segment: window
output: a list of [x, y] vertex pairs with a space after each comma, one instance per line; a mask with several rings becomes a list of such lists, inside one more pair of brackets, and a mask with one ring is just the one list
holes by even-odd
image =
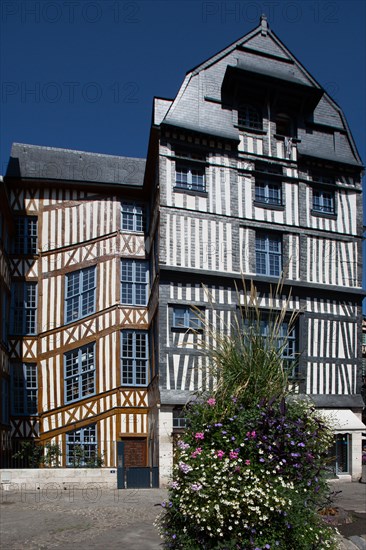
[[178, 306], [173, 308], [173, 329], [183, 329], [185, 330], [190, 329], [197, 330], [201, 330], [203, 327], [202, 319], [200, 319], [197, 312], [193, 310], [188, 306]]
[[313, 211], [322, 213], [327, 214], [335, 214], [335, 206], [334, 193], [329, 191], [317, 190], [313, 189]]
[[335, 180], [333, 176], [328, 174], [320, 173], [322, 174], [316, 173], [312, 173], [312, 180], [315, 182], [329, 185], [333, 185], [335, 184]]
[[38, 411], [38, 407], [37, 403], [38, 397], [37, 368], [37, 364], [29, 364], [21, 364], [13, 365], [11, 372], [12, 398], [12, 407], [14, 415], [36, 415]]
[[0, 423], [4, 425], [8, 425], [9, 423], [9, 380], [4, 377], [0, 379], [1, 387], [1, 418]]
[[15, 219], [15, 235], [13, 243], [13, 252], [17, 254], [36, 254], [38, 247], [38, 228], [37, 224], [38, 222], [37, 217], [25, 216], [17, 216]]
[[37, 301], [37, 283], [20, 281], [12, 284], [12, 301], [11, 324], [11, 333], [17, 335], [36, 335]]
[[83, 428], [66, 433], [66, 462], [67, 466], [75, 467], [84, 466], [94, 466], [97, 464], [98, 452], [97, 440], [96, 425], [94, 424]]
[[280, 275], [282, 268], [281, 238], [270, 234], [256, 234], [256, 270], [257, 274], [273, 276], [277, 277]]
[[[288, 322], [285, 319], [278, 328], [277, 339], [277, 345], [280, 350], [281, 348], [281, 356], [284, 361], [284, 366], [290, 374], [290, 375], [295, 376], [296, 365], [297, 361], [297, 351], [298, 347], [297, 342], [297, 333], [295, 324], [290, 326]], [[263, 316], [260, 322], [260, 328], [261, 334], [264, 339], [270, 337], [271, 331], [275, 320], [275, 318], [271, 324], [269, 317]]]
[[205, 171], [204, 167], [199, 166], [195, 167], [184, 165], [177, 164], [176, 169], [176, 176], [175, 181], [176, 187], [182, 188], [195, 191], [200, 191], [204, 192], [206, 190], [205, 183]]
[[253, 129], [257, 129], [262, 130], [262, 117], [258, 109], [254, 106], [247, 104], [243, 104], [245, 105], [240, 106], [238, 110], [238, 126]]
[[148, 333], [145, 331], [121, 331], [121, 381], [122, 385], [141, 386], [146, 386], [148, 382]]
[[146, 228], [146, 220], [145, 209], [143, 205], [132, 202], [123, 202], [121, 206], [121, 226], [123, 231], [138, 232], [143, 232]]
[[95, 393], [95, 347], [94, 343], [92, 343], [64, 354], [65, 382], [65, 401], [66, 403], [84, 398]]
[[65, 312], [66, 324], [91, 314], [95, 312], [95, 300], [96, 276], [95, 267], [88, 268], [73, 272], [66, 275], [66, 295]]
[[275, 205], [279, 206], [282, 205], [282, 185], [279, 183], [278, 183], [265, 180], [261, 181], [256, 181], [255, 186], [255, 201], [262, 203], [269, 205]]
[[0, 338], [4, 345], [7, 345], [8, 339], [8, 332], [9, 328], [8, 319], [8, 293], [0, 287], [1, 297], [0, 295], [1, 303], [1, 308], [2, 322]]
[[148, 297], [148, 279], [149, 273], [148, 266], [148, 262], [144, 260], [139, 260], [121, 259], [121, 304], [138, 305], [147, 305]]
[[282, 114], [278, 114], [275, 120], [276, 128], [276, 134], [289, 137], [294, 135], [294, 128], [292, 120], [288, 115], [284, 114], [280, 113]]
[[187, 427], [187, 420], [185, 416], [185, 414], [182, 408], [177, 408], [173, 409], [173, 428], [176, 429], [183, 429]]

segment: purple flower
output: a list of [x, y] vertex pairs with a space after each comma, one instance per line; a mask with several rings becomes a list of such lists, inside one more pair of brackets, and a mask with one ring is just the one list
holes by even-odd
[[305, 444], [302, 442], [301, 442], [297, 444], [299, 445], [297, 446], [301, 447], [305, 447]]
[[185, 474], [192, 470], [192, 467], [187, 464], [183, 463], [184, 462], [179, 462], [179, 469]]
[[182, 441], [178, 441], [177, 445], [180, 449], [185, 450], [189, 448], [189, 444], [185, 443]]
[[222, 427], [222, 424], [221, 423], [217, 423], [216, 422], [215, 427]]
[[191, 485], [191, 490], [194, 491], [198, 492], [199, 491], [202, 489], [202, 485], [198, 483], [195, 483]]
[[226, 433], [228, 432], [223, 430], [222, 433], [224, 435], [228, 434]]

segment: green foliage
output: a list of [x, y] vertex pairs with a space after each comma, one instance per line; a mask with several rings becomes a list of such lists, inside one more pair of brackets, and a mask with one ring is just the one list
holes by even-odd
[[[48, 442], [44, 445], [41, 443], [33, 441], [22, 441], [20, 450], [13, 455], [13, 459], [18, 459], [24, 461], [30, 468], [38, 468], [42, 466], [51, 468], [52, 467], [60, 467], [62, 452], [60, 446], [54, 443]], [[103, 455], [100, 456], [96, 454], [89, 458], [81, 445], [76, 445], [74, 448], [74, 452], [72, 458], [72, 467], [77, 468], [81, 467], [92, 468], [98, 468], [103, 467], [104, 463]]]
[[53, 444], [49, 442], [44, 445], [38, 442], [32, 441], [22, 441], [20, 450], [13, 455], [13, 459], [19, 459], [26, 462], [31, 468], [37, 468], [41, 466], [52, 467], [59, 467], [62, 454], [60, 446], [57, 444]]

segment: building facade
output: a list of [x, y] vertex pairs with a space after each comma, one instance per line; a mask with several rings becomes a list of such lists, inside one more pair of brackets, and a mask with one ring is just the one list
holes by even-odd
[[[11, 424], [12, 440], [33, 438], [60, 445], [64, 467], [72, 465], [76, 447], [84, 449], [83, 462], [102, 460], [105, 466], [116, 466], [116, 441], [125, 441], [126, 466], [159, 466], [161, 483], [168, 482], [173, 462], [174, 437], [184, 426], [183, 407], [196, 389], [212, 387], [206, 355], [202, 351], [202, 343], [210, 343], [211, 334], [197, 316], [197, 310], [214, 330], [229, 330], [246, 298], [240, 281], [253, 281], [259, 292], [264, 331], [269, 310], [282, 307], [291, 292], [288, 310], [299, 314], [284, 351], [295, 393], [306, 394], [333, 421], [335, 433], [335, 470], [338, 475], [357, 477], [361, 472], [362, 350], [362, 196], [362, 163], [341, 109], [283, 45], [262, 17], [259, 27], [189, 72], [174, 100], [155, 98], [147, 159], [133, 159], [14, 144], [5, 182], [14, 232], [7, 260], [2, 250], [1, 293], [9, 296], [11, 273], [12, 291], [7, 344], [2, 346], [2, 388], [10, 378], [11, 406], [0, 423], [5, 441]], [[272, 300], [269, 289], [283, 276], [283, 294]]]

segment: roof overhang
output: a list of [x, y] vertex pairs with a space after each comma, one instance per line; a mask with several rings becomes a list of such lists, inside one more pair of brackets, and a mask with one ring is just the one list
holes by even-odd
[[222, 89], [223, 96], [230, 95], [230, 91], [235, 87], [239, 87], [257, 96], [280, 98], [283, 103], [289, 101], [294, 105], [294, 101], [298, 104], [303, 105], [304, 109], [308, 111], [313, 111], [319, 102], [324, 92], [321, 88], [305, 83], [289, 72], [276, 71], [272, 71], [262, 68], [257, 68], [249, 67], [245, 62], [238, 62], [237, 66], [228, 66], [223, 80]]
[[366, 427], [360, 419], [349, 409], [318, 409], [318, 411], [329, 424], [336, 434], [337, 433], [361, 432], [366, 431]]

